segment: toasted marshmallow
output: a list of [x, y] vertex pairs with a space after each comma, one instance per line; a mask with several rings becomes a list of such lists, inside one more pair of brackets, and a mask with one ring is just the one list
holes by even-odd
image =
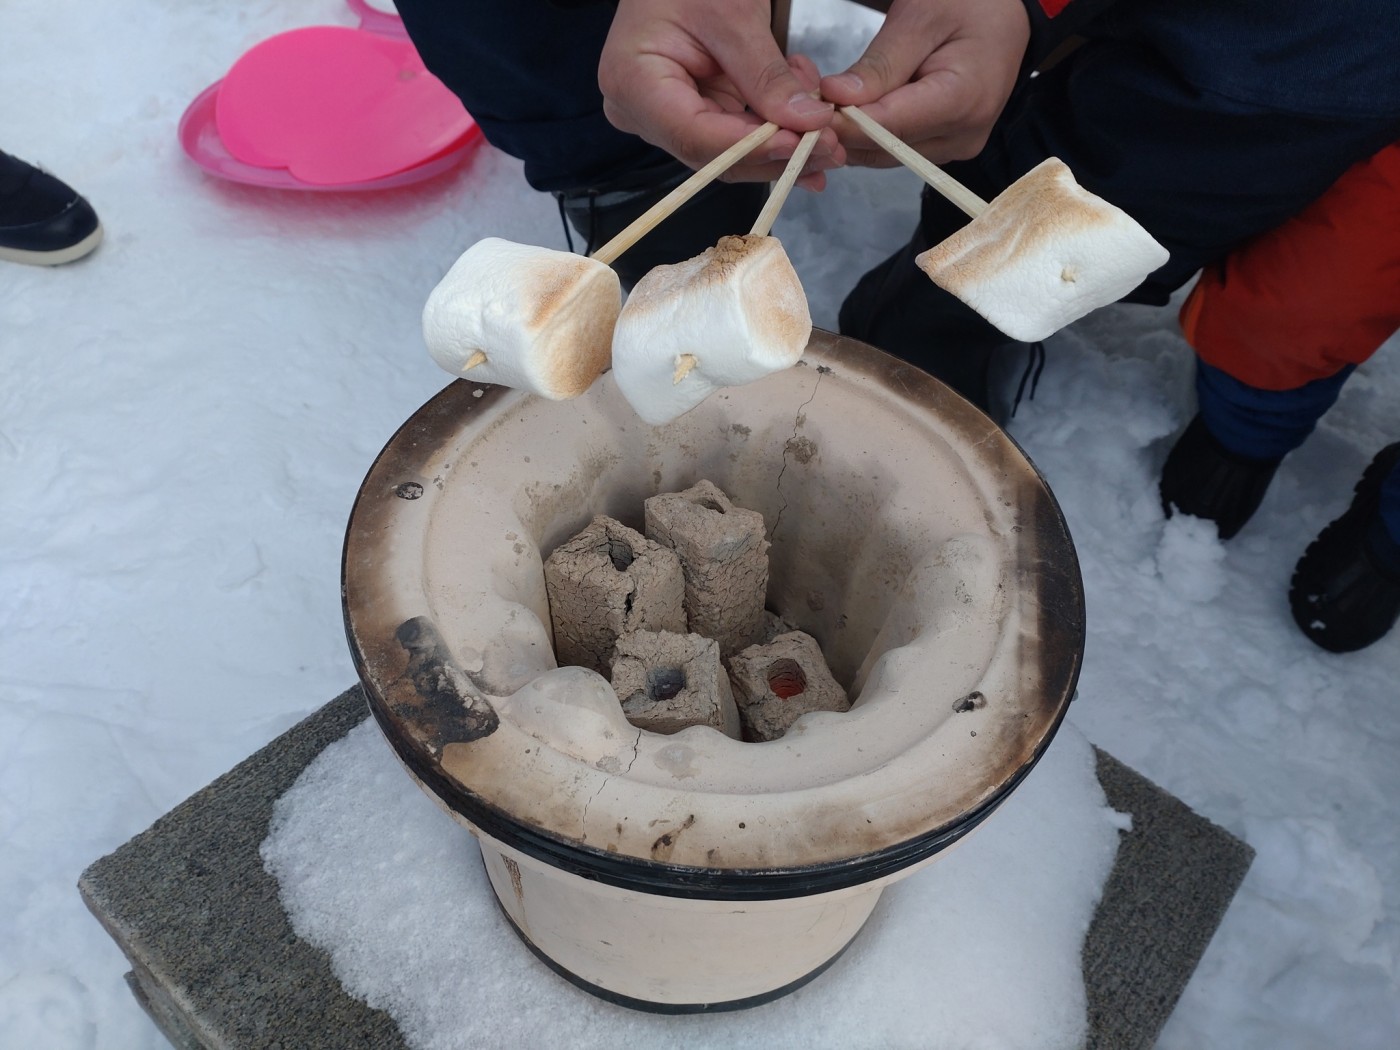
[[1079, 186], [1067, 166], [1057, 158], [1046, 159], [990, 202], [983, 213], [958, 232], [916, 257], [916, 262], [936, 284], [958, 297], [1007, 335], [1025, 342], [1040, 340], [1095, 309], [1121, 298], [1167, 260], [1170, 254], [1126, 213]]
[[701, 254], [679, 264], [658, 266], [638, 281], [618, 319], [613, 338], [613, 373], [620, 390], [643, 421], [656, 425], [668, 422], [702, 402], [715, 389], [747, 383], [797, 363], [807, 346], [812, 326], [807, 300], [797, 276], [779, 241], [772, 237], [727, 236]]
[[464, 252], [428, 297], [422, 319], [424, 338], [432, 358], [448, 372], [478, 381], [527, 390], [554, 401], [582, 394], [609, 365], [613, 330], [621, 305], [620, 279], [608, 265], [580, 255], [487, 237]]

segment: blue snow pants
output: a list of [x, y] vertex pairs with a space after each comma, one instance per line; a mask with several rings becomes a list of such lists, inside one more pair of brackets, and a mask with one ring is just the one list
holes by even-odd
[[[1336, 398], [1355, 366], [1346, 365], [1332, 377], [1315, 380], [1295, 389], [1269, 390], [1253, 387], [1198, 359], [1197, 363], [1196, 388], [1199, 410], [1207, 428], [1225, 447], [1240, 455], [1261, 459], [1278, 459], [1300, 446]], [[1394, 560], [1400, 547], [1400, 462], [1387, 474], [1380, 491], [1380, 516], [1391, 542], [1388, 555]], [[1400, 573], [1400, 561], [1391, 570]]]

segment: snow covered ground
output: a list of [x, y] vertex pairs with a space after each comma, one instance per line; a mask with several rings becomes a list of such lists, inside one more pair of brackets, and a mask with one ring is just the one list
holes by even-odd
[[[122, 983], [123, 957], [83, 906], [73, 885], [82, 869], [354, 681], [339, 617], [338, 560], [345, 518], [367, 465], [398, 424], [446, 382], [421, 347], [417, 320], [424, 297], [460, 251], [485, 234], [562, 247], [555, 204], [527, 190], [515, 162], [485, 148], [463, 169], [415, 188], [364, 196], [272, 192], [211, 181], [182, 156], [174, 131], [184, 106], [253, 43], [291, 26], [352, 22], [339, 0], [252, 0], [242, 5], [145, 0], [110, 7], [67, 0], [7, 0], [0, 12], [0, 147], [48, 166], [94, 201], [109, 237], [92, 259], [61, 269], [0, 268], [0, 910], [0, 1048], [162, 1046]], [[1308, 541], [1341, 509], [1373, 452], [1399, 437], [1400, 343], [1394, 340], [1354, 377], [1317, 435], [1285, 463], [1256, 519], [1227, 546], [1193, 520], [1162, 521], [1154, 483], [1169, 441], [1191, 414], [1190, 357], [1169, 310], [1110, 308], [1050, 341], [1050, 368], [1009, 429], [1047, 475], [1071, 524], [1084, 569], [1090, 629], [1075, 723], [1089, 738], [1255, 846], [1257, 861], [1161, 1041], [1164, 1048], [1395, 1048], [1400, 1032], [1400, 634], [1354, 656], [1325, 655], [1297, 634], [1283, 600], [1291, 568]], [[776, 227], [800, 270], [818, 324], [831, 328], [848, 284], [905, 238], [915, 212], [915, 183], [902, 172], [849, 172], [836, 176], [826, 194], [795, 197]], [[833, 69], [852, 54], [865, 14], [832, 0], [798, 4], [797, 43]]]

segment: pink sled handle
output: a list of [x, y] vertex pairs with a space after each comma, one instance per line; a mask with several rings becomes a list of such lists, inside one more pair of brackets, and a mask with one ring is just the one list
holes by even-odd
[[366, 31], [396, 38], [407, 38], [407, 33], [399, 16], [381, 11], [373, 7], [364, 0], [346, 0], [348, 7], [359, 19], [359, 28]]

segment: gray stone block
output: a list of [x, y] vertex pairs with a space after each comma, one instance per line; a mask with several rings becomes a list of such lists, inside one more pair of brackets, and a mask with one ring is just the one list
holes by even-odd
[[730, 659], [729, 668], [746, 740], [765, 741], [780, 738], [799, 717], [811, 711], [847, 711], [851, 705], [846, 692], [832, 676], [816, 639], [802, 631], [779, 635], [766, 644], [750, 646]]
[[[349, 996], [333, 976], [328, 956], [298, 939], [282, 911], [274, 879], [263, 870], [258, 848], [266, 836], [273, 805], [318, 753], [367, 717], [364, 695], [355, 687], [303, 721], [84, 872], [78, 886], [89, 907], [129, 958], [132, 991], [175, 1046], [185, 1050], [337, 1050], [352, 1047], [398, 1050], [407, 1046], [391, 1017]], [[1147, 1050], [1156, 1039], [1249, 866], [1254, 851], [1127, 767], [1099, 751], [1097, 773], [1112, 806], [1133, 815], [1133, 831], [1123, 834], [1117, 858], [1084, 945], [1083, 964], [1088, 997], [1091, 1050]]]
[[554, 550], [543, 565], [554, 636], [556, 661], [562, 666], [583, 666], [608, 676], [617, 637], [634, 630], [686, 632], [683, 568], [674, 552], [611, 518], [597, 516], [580, 532]]
[[618, 639], [612, 669], [612, 685], [632, 726], [662, 734], [671, 734], [693, 725], [707, 725], [737, 740], [740, 736], [740, 721], [726, 670], [721, 662], [718, 643], [697, 635], [666, 632], [633, 632]]
[[780, 635], [790, 633], [801, 629], [795, 624], [790, 622], [772, 611], [765, 610], [763, 617], [763, 630], [761, 635], [753, 644], [766, 644]]
[[765, 629], [764, 613], [769, 571], [767, 529], [762, 514], [736, 506], [721, 489], [704, 479], [685, 491], [654, 496], [644, 502], [645, 529], [648, 537], [677, 552], [685, 575], [685, 608], [690, 632], [718, 641], [724, 658], [761, 639]]
[[1090, 1027], [1086, 1050], [1151, 1050], [1252, 862], [1253, 848], [1192, 811], [1184, 804], [1102, 750], [1096, 750], [1097, 776], [1112, 808], [1133, 815], [1132, 831], [1121, 836], [1117, 855], [1082, 951]]
[[85, 901], [133, 964], [127, 983], [173, 1045], [180, 1048], [313, 1050], [350, 1047], [407, 1048], [392, 1017], [346, 994], [332, 972], [328, 955], [298, 939], [281, 909], [276, 881], [263, 868], [259, 848], [268, 831], [273, 805], [318, 754], [368, 716], [364, 695], [357, 688], [344, 694], [222, 776], [82, 874], [78, 886]]

